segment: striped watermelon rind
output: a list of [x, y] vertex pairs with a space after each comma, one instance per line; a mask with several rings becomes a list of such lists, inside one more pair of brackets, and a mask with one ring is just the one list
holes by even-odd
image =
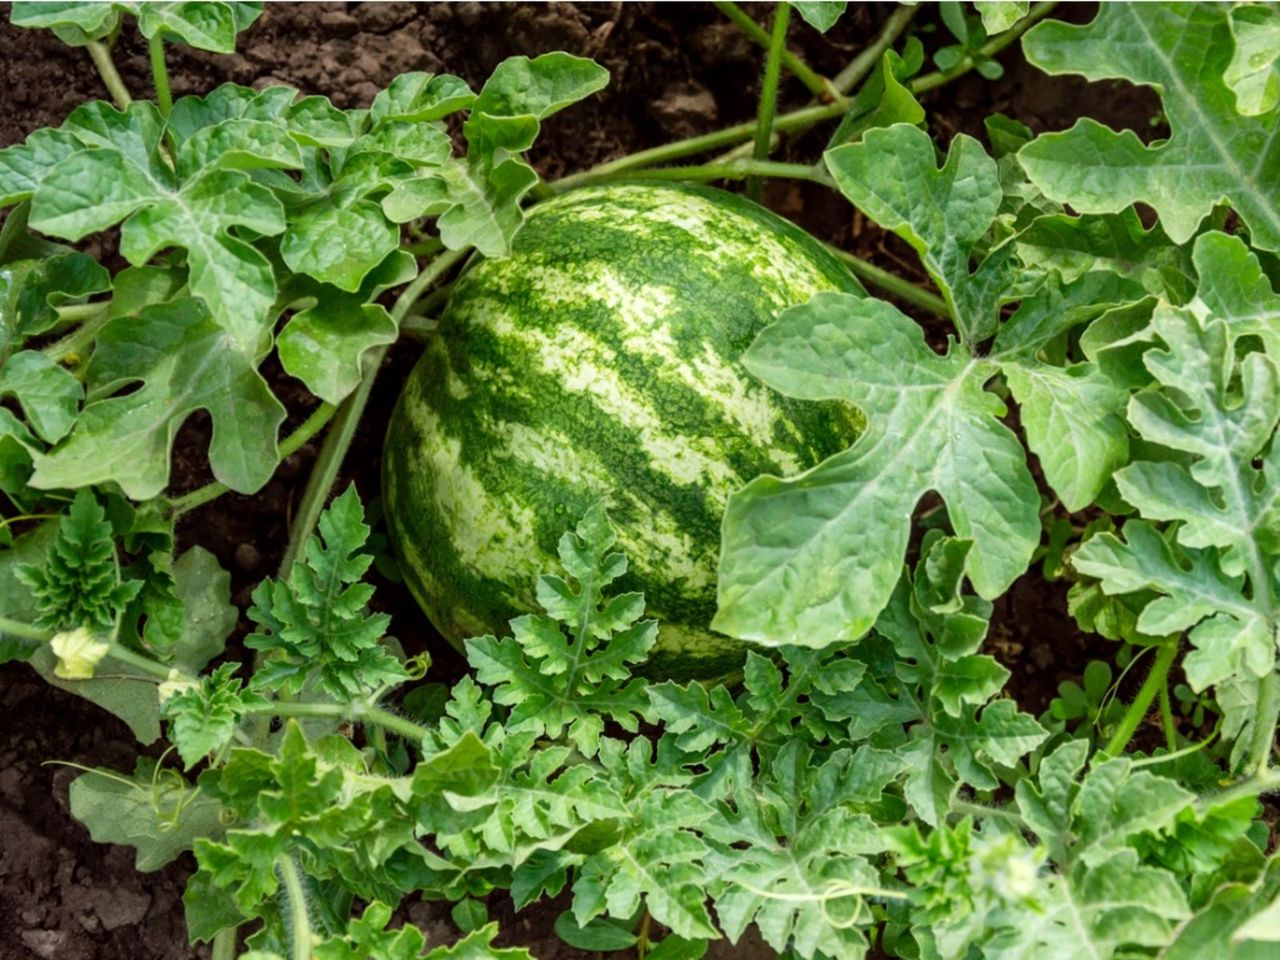
[[721, 516], [730, 493], [761, 473], [794, 474], [849, 446], [861, 426], [857, 412], [843, 405], [802, 403], [779, 396], [750, 377], [737, 359], [776, 312], [826, 290], [864, 292], [846, 268], [811, 236], [756, 204], [724, 191], [674, 184], [626, 183], [584, 188], [535, 207], [515, 239], [509, 259], [476, 261], [459, 280], [435, 336], [404, 387], [386, 437], [383, 476], [389, 528], [407, 583], [437, 629], [455, 645], [468, 636], [504, 632], [508, 619], [537, 608], [533, 592], [538, 574], [557, 570], [556, 542], [590, 504], [603, 497], [631, 568], [618, 587], [645, 592], [649, 614], [662, 624], [646, 674], [680, 679], [723, 676], [741, 665], [743, 644], [712, 631]]

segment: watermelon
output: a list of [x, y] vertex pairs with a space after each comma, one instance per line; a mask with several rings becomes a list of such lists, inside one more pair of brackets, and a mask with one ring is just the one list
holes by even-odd
[[619, 589], [643, 591], [661, 630], [646, 673], [675, 679], [721, 677], [742, 663], [743, 644], [707, 629], [715, 610], [720, 524], [729, 494], [763, 472], [792, 475], [849, 446], [859, 430], [858, 413], [845, 405], [792, 402], [749, 376], [738, 357], [780, 310], [828, 290], [864, 292], [844, 266], [810, 235], [752, 202], [724, 191], [683, 185], [627, 183], [584, 188], [534, 207], [515, 238], [510, 258], [474, 262], [456, 284], [437, 333], [406, 383], [386, 434], [383, 470], [385, 503], [390, 533], [409, 587], [435, 626], [449, 640], [505, 631], [508, 619], [537, 608], [533, 588], [540, 573], [558, 571], [557, 541], [593, 501], [604, 498], [630, 568]]

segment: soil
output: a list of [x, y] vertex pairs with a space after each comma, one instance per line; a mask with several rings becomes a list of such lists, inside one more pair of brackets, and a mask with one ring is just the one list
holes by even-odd
[[[457, 73], [477, 86], [501, 59], [560, 49], [595, 58], [613, 74], [607, 91], [549, 120], [531, 159], [549, 179], [630, 152], [752, 118], [761, 52], [707, 4], [543, 4], [271, 3], [231, 57], [171, 49], [170, 66], [174, 96], [204, 92], [225, 81], [260, 86], [281, 82], [328, 96], [341, 107], [362, 107], [397, 74], [411, 70]], [[0, 671], [0, 960], [121, 960], [205, 957], [208, 950], [187, 947], [180, 895], [193, 862], [187, 857], [154, 874], [137, 873], [129, 849], [95, 844], [68, 812], [66, 788], [75, 771], [47, 760], [130, 769], [138, 749], [126, 727], [85, 702], [45, 685], [19, 664]], [[994, 83], [972, 74], [924, 98], [933, 132], [944, 142], [959, 131], [985, 139], [981, 119], [998, 110], [1040, 131], [1068, 127], [1087, 105], [1091, 116], [1114, 126], [1150, 132], [1160, 105], [1151, 92], [1121, 84], [1090, 85], [1073, 78], [1047, 78], [1022, 62], [1015, 45], [1002, 55], [1006, 75]], [[1014, 671], [1010, 691], [1029, 711], [1042, 712], [1062, 679], [1078, 679], [1087, 659], [1110, 654], [1109, 644], [1078, 632], [1066, 611], [1064, 588], [1029, 575], [998, 603], [990, 648]], [[255, 497], [226, 496], [188, 516], [179, 531], [183, 546], [200, 544], [232, 571], [234, 599], [243, 609], [254, 584], [276, 568], [315, 450], [306, 446], [282, 465], [269, 485]], [[18, 142], [38, 127], [58, 124], [77, 103], [106, 95], [85, 51], [64, 47], [51, 33], [13, 29], [5, 16], [0, 28], [0, 147]], [[912, 251], [815, 187], [787, 182], [769, 186], [766, 202], [817, 234], [904, 276], [925, 282]], [[377, 497], [381, 435], [398, 389], [416, 356], [413, 346], [400, 346], [389, 355], [339, 485], [354, 481], [365, 498]], [[887, 4], [855, 5], [826, 38], [797, 21], [789, 44], [817, 70], [833, 76], [874, 33], [889, 9]], [[436, 658], [435, 680], [453, 680], [463, 664], [431, 631], [402, 586], [382, 579], [376, 601], [393, 614], [393, 631], [411, 653], [429, 647]], [[559, 942], [550, 929], [564, 903], [539, 904], [517, 915], [496, 897], [491, 910], [503, 923], [504, 943], [525, 945], [544, 960], [585, 956]], [[197, 415], [182, 430], [175, 453], [173, 489], [192, 489], [207, 480], [208, 419]], [[130, 25], [122, 32], [114, 57], [128, 88], [146, 96], [150, 87], [146, 46]], [[300, 384], [269, 363], [267, 374], [296, 426], [314, 403]], [[457, 936], [440, 905], [410, 903], [406, 912], [438, 941]], [[757, 942], [718, 946], [711, 955], [751, 960], [773, 954]], [[811, 134], [785, 146], [790, 159], [815, 159], [822, 137]], [[806, 90], [785, 79], [781, 110], [805, 104]], [[1068, 20], [1091, 17], [1092, 4], [1063, 7]], [[923, 35], [927, 45], [937, 45], [937, 31]]]

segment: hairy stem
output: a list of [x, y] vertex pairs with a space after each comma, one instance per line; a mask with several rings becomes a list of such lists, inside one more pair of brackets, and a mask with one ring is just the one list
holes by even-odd
[[1015, 824], [1021, 829], [1027, 829], [1026, 823], [1022, 816], [1015, 811], [957, 799], [951, 802], [951, 813], [981, 817], [998, 817]]
[[237, 946], [236, 939], [237, 931], [235, 927], [229, 927], [218, 932], [213, 939], [211, 946], [212, 947], [210, 960], [235, 960]]
[[[43, 354], [56, 361], [60, 362], [80, 356], [93, 342], [101, 330], [111, 320], [108, 303], [75, 305], [86, 314], [80, 326], [55, 342], [43, 348]], [[59, 309], [59, 316], [65, 319], [75, 319], [79, 311], [73, 312], [70, 307]]]
[[1166, 681], [1161, 687], [1159, 693], [1159, 706], [1162, 725], [1164, 731], [1167, 749], [1171, 752], [1177, 751], [1177, 729], [1173, 717], [1169, 684], [1166, 677]]
[[312, 960], [312, 933], [310, 917], [299, 871], [292, 855], [285, 853], [278, 858], [276, 865], [284, 886], [288, 903], [289, 931], [291, 948], [290, 952], [291, 960]]
[[1120, 723], [1105, 749], [1105, 753], [1112, 757], [1120, 756], [1147, 714], [1159, 690], [1166, 685], [1168, 673], [1178, 651], [1178, 642], [1175, 640], [1166, 642], [1158, 648], [1155, 662], [1133, 702], [1129, 706]]
[[[314, 465], [297, 514], [278, 574], [281, 579], [286, 578], [315, 527], [368, 402], [377, 373], [389, 347], [383, 346], [366, 353], [360, 385], [342, 404]], [[397, 325], [404, 319], [426, 289], [464, 258], [469, 251], [447, 251], [428, 265], [404, 290], [392, 308], [391, 314]]]
[[[827, 103], [838, 101], [840, 96], [833, 83], [809, 67], [803, 60], [783, 46], [778, 54], [772, 53], [777, 33], [777, 12], [775, 16], [774, 36], [764, 30], [741, 8], [730, 0], [715, 0], [715, 7], [748, 36], [771, 53], [770, 57], [780, 57], [780, 65], [785, 68], [820, 100]], [[785, 23], [782, 29], [784, 43], [786, 28]], [[783, 4], [779, 4], [779, 13]]]
[[[752, 158], [757, 162], [766, 161], [770, 150], [780, 77], [782, 55], [785, 51], [785, 41], [790, 15], [790, 4], [782, 0], [776, 6], [761, 88]], [[747, 177], [746, 191], [747, 197], [760, 203], [763, 196], [763, 177], [757, 173]]]
[[850, 270], [860, 279], [871, 285], [900, 299], [945, 319], [951, 319], [951, 314], [946, 303], [942, 298], [919, 286], [873, 264], [853, 254], [834, 247], [827, 247], [831, 252], [849, 266]]
[[420, 745], [429, 732], [428, 729], [381, 707], [360, 703], [344, 704], [332, 703], [273, 701], [263, 706], [251, 709], [249, 713], [256, 716], [307, 719], [325, 718], [349, 722], [374, 725]]
[[172, 96], [164, 49], [163, 31], [159, 33], [149, 39], [149, 56], [157, 102], [161, 115], [167, 118], [172, 108]]
[[[309, 441], [325, 427], [337, 412], [337, 407], [328, 403], [323, 403], [291, 434], [279, 444], [280, 459], [283, 460], [294, 453]], [[171, 499], [169, 503], [171, 509], [177, 516], [211, 501], [230, 491], [229, 487], [218, 481], [214, 481], [184, 495]]]
[[88, 52], [106, 88], [119, 110], [124, 111], [132, 103], [132, 99], [112, 60], [109, 47], [100, 41], [90, 41], [87, 45]]

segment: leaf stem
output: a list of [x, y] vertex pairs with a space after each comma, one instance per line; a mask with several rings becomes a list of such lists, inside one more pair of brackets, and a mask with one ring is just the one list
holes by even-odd
[[87, 45], [88, 52], [108, 92], [120, 111], [126, 110], [133, 100], [115, 66], [108, 46], [100, 41], [90, 41]]
[[1260, 680], [1258, 706], [1249, 752], [1249, 767], [1261, 773], [1267, 769], [1274, 748], [1277, 720], [1280, 715], [1280, 679], [1274, 669]]
[[1104, 752], [1111, 757], [1117, 757], [1121, 755], [1150, 709], [1152, 703], [1161, 687], [1165, 686], [1169, 670], [1177, 654], [1179, 645], [1176, 639], [1167, 641], [1158, 647], [1156, 658], [1151, 670], [1144, 681], [1137, 695], [1122, 718], [1120, 723], [1106, 747]]
[[289, 935], [291, 943], [291, 960], [312, 960], [312, 932], [306, 898], [297, 866], [291, 854], [285, 852], [277, 860], [277, 868], [283, 882], [287, 897], [290, 926]]
[[210, 960], [235, 960], [236, 950], [237, 945], [236, 940], [237, 928], [229, 927], [218, 932], [213, 939]]
[[[790, 4], [783, 0], [776, 5], [761, 88], [752, 158], [757, 162], [767, 161], [771, 146], [773, 125], [776, 109], [782, 59], [790, 16]], [[763, 177], [757, 173], [747, 177], [746, 196], [759, 203], [763, 197]]]
[[[283, 460], [294, 453], [309, 441], [325, 427], [337, 412], [337, 408], [333, 405], [323, 401], [302, 424], [279, 444], [280, 459]], [[169, 500], [169, 506], [175, 515], [180, 515], [211, 501], [230, 491], [228, 486], [218, 481], [214, 481], [183, 495]]]
[[849, 252], [830, 246], [830, 251], [848, 265], [851, 271], [862, 280], [900, 299], [945, 319], [951, 319], [951, 314], [946, 303], [942, 298], [917, 285], [875, 265]]
[[[715, 0], [714, 6], [749, 37], [770, 52], [770, 58], [780, 58], [780, 63], [816, 97], [824, 103], [836, 102], [842, 98], [832, 82], [812, 69], [800, 58], [782, 45], [778, 54], [773, 53], [774, 45], [777, 41], [778, 25], [777, 17], [783, 4], [778, 4], [772, 36], [757, 24], [755, 20], [732, 0]], [[785, 18], [782, 30], [784, 45], [786, 31]]]
[[172, 108], [172, 95], [165, 57], [163, 31], [159, 31], [149, 39], [150, 64], [152, 72], [157, 102], [162, 117], [167, 118]]
[[9, 250], [26, 229], [30, 208], [30, 201], [24, 201], [11, 209], [0, 229], [0, 264], [6, 264]]
[[25, 640], [37, 642], [47, 642], [51, 639], [53, 634], [49, 631], [41, 629], [29, 624], [6, 617], [0, 616], [0, 635], [7, 634]]
[[[337, 415], [320, 451], [308, 481], [278, 573], [280, 579], [286, 578], [315, 528], [369, 399], [378, 370], [389, 347], [384, 345], [366, 353], [360, 384], [338, 409]], [[427, 288], [468, 255], [469, 249], [446, 252], [428, 264], [400, 295], [390, 311], [398, 326]]]

